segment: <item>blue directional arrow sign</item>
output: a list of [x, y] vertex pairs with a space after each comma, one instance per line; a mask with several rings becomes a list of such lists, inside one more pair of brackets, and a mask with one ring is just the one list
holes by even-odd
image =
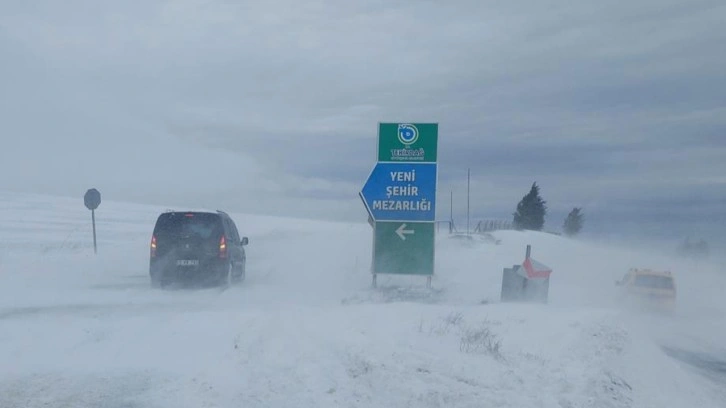
[[437, 163], [386, 163], [378, 162], [372, 171], [360, 194], [373, 221], [435, 221], [435, 210], [437, 175]]

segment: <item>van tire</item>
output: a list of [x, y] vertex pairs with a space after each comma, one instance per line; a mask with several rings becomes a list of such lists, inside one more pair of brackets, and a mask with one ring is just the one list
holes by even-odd
[[226, 272], [221, 275], [219, 281], [219, 286], [222, 288], [227, 288], [231, 286], [233, 278], [233, 264], [230, 262], [227, 267]]

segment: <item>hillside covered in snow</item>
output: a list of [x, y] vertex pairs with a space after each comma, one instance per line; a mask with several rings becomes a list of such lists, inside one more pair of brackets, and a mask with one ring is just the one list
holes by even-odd
[[[675, 357], [674, 351], [726, 360], [726, 275], [716, 264], [700, 263], [633, 246], [618, 248], [543, 233], [502, 231], [491, 234], [499, 243], [477, 236], [470, 240], [437, 234], [436, 272], [429, 290], [423, 278], [381, 276], [373, 289], [370, 276], [371, 234], [370, 225], [231, 214], [243, 235], [249, 237], [247, 280], [228, 289], [150, 289], [148, 272], [150, 234], [161, 207], [105, 201], [97, 213], [99, 255], [93, 254], [89, 212], [77, 200], [0, 192], [0, 407], [342, 407], [724, 407], [724, 376]], [[678, 285], [678, 306], [674, 316], [660, 316], [626, 308], [617, 301], [615, 282], [632, 266], [672, 270]], [[526, 244], [532, 246], [533, 256], [553, 268], [548, 304], [500, 303], [502, 269], [523, 262]]]

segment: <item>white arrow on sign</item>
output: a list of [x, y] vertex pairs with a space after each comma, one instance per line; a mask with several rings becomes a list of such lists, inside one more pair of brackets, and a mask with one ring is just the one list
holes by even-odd
[[400, 227], [396, 229], [396, 233], [401, 239], [405, 241], [406, 239], [406, 234], [415, 234], [414, 230], [410, 229], [405, 229], [407, 225], [407, 224], [403, 223]]

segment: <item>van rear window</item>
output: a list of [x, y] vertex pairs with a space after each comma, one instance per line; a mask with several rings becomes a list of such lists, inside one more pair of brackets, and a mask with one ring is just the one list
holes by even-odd
[[658, 289], [673, 289], [674, 287], [672, 278], [663, 276], [647, 275], [637, 275], [635, 279], [635, 286], [642, 287]]
[[158, 239], [168, 238], [191, 237], [206, 239], [219, 237], [223, 232], [223, 228], [220, 221], [220, 217], [215, 214], [205, 213], [167, 213], [161, 215], [157, 222], [154, 232]]

